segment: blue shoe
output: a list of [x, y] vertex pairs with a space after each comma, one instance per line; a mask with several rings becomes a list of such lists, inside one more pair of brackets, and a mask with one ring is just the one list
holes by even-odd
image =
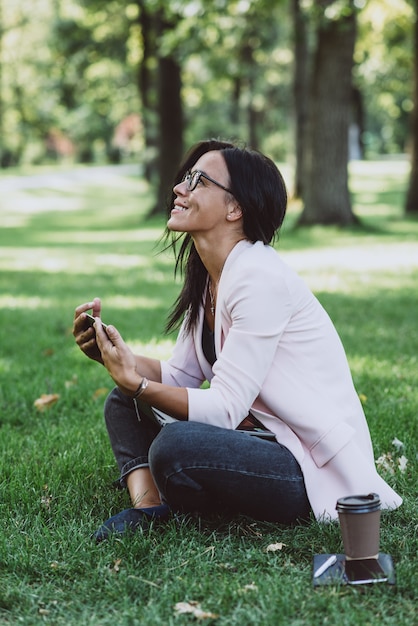
[[97, 543], [107, 539], [113, 534], [123, 535], [128, 532], [133, 532], [140, 528], [144, 529], [148, 528], [152, 520], [162, 521], [167, 520], [171, 510], [167, 504], [162, 504], [154, 507], [144, 508], [132, 508], [124, 510], [108, 519], [92, 536]]

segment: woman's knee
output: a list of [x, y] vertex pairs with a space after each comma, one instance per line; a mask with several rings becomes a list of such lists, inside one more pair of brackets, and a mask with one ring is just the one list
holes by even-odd
[[175, 450], [179, 432], [182, 428], [182, 422], [175, 422], [173, 423], [167, 424], [163, 427], [158, 435], [153, 442], [150, 448], [150, 463], [152, 458], [157, 463], [161, 458], [165, 458], [172, 455], [174, 450]]
[[149, 450], [149, 460], [151, 471], [155, 474], [176, 472], [184, 459], [188, 456], [188, 451], [190, 447], [190, 441], [189, 437], [190, 429], [190, 423], [186, 422], [174, 422], [164, 426], [152, 443]]
[[115, 387], [108, 395], [105, 401], [104, 406], [104, 415], [106, 423], [109, 423], [119, 418], [122, 411], [133, 411], [134, 409], [133, 404], [131, 399], [126, 396], [120, 391], [118, 387]]

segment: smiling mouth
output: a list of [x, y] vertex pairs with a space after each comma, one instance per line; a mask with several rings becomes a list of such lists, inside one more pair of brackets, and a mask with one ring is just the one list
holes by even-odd
[[173, 209], [174, 210], [182, 211], [186, 211], [187, 209], [188, 208], [182, 205], [174, 204]]

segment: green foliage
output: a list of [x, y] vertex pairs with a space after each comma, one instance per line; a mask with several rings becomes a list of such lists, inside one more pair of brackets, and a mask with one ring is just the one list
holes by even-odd
[[413, 107], [412, 97], [413, 53], [412, 47], [413, 35], [414, 12], [406, 0], [397, 0], [393, 2], [370, 0], [360, 15], [360, 31], [356, 49], [356, 75], [357, 83], [364, 96], [371, 95], [364, 108], [365, 122], [364, 144], [368, 155], [406, 151], [409, 132], [410, 115]]
[[128, 34], [128, 24], [126, 16], [115, 3], [107, 3], [102, 10], [90, 15], [75, 1], [63, 3], [50, 1], [31, 4], [6, 0], [3, 7], [3, 21], [5, 29], [2, 41], [1, 71], [4, 86], [0, 96], [1, 101], [2, 153], [10, 153], [11, 162], [39, 162], [45, 160], [47, 134], [56, 129], [76, 146], [76, 157], [80, 160], [93, 160], [97, 154], [102, 156], [109, 148], [114, 129], [123, 117], [140, 108], [133, 67], [127, 65], [125, 41]]
[[[112, 136], [116, 125], [131, 112], [145, 113], [138, 90], [138, 71], [143, 58], [144, 35], [139, 25], [141, 11], [162, 12], [167, 19], [175, 21], [176, 26], [154, 42], [156, 53], [174, 53], [182, 68], [183, 94], [186, 123], [185, 146], [207, 136], [238, 138], [260, 147], [274, 158], [283, 159], [293, 157], [293, 29], [289, 2], [269, 0], [237, 1], [144, 0], [135, 4], [116, 0], [104, 3], [97, 0], [35, 0], [29, 3], [18, 0], [2, 0], [0, 123], [0, 158], [3, 167], [25, 162], [34, 163], [58, 157], [44, 148], [48, 131], [56, 129], [75, 144], [77, 152], [66, 155], [81, 161], [112, 158]], [[364, 116], [363, 141], [368, 154], [399, 152], [406, 149], [409, 130], [408, 122], [412, 104], [412, 34], [413, 10], [406, 0], [369, 0], [364, 6], [358, 1], [359, 34], [356, 52], [356, 82], [363, 96]], [[304, 2], [307, 17], [314, 27], [316, 8], [333, 20], [354, 4], [344, 0], [327, 3], [325, 14], [320, 3]], [[153, 113], [145, 121], [155, 135], [155, 94], [150, 96]], [[137, 161], [149, 159], [141, 144], [135, 148]], [[151, 71], [157, 62], [154, 53], [148, 61]]]
[[[174, 283], [172, 259], [168, 253], [156, 254], [155, 244], [164, 226], [162, 219], [144, 220], [152, 200], [147, 185], [135, 176], [135, 168], [79, 168], [73, 171], [42, 172], [41, 179], [1, 177], [0, 300], [0, 623], [13, 625], [160, 626], [192, 623], [192, 616], [175, 614], [176, 603], [198, 601], [204, 610], [219, 616], [202, 622], [222, 626], [319, 626], [339, 623], [349, 626], [416, 625], [417, 592], [417, 428], [418, 386], [416, 317], [418, 268], [417, 221], [402, 219], [402, 201], [407, 179], [407, 163], [399, 161], [354, 164], [351, 168], [351, 187], [362, 226], [346, 232], [333, 228], [292, 229], [299, 207], [291, 205], [279, 245], [280, 253], [299, 271], [325, 305], [342, 336], [358, 392], [363, 400], [374, 442], [375, 458], [391, 454], [392, 466], [382, 470], [386, 478], [404, 497], [404, 505], [397, 511], [383, 515], [381, 548], [394, 557], [398, 584], [393, 588], [382, 585], [365, 588], [330, 587], [315, 591], [312, 586], [312, 556], [317, 553], [342, 551], [338, 526], [316, 524], [288, 528], [241, 519], [180, 519], [146, 534], [94, 546], [89, 535], [109, 515], [129, 505], [126, 494], [110, 487], [117, 473], [102, 419], [103, 395], [94, 393], [112, 385], [104, 369], [88, 360], [77, 350], [70, 332], [74, 306], [97, 295], [103, 297], [103, 318], [115, 324], [135, 350], [164, 359], [170, 352], [174, 338], [161, 336], [166, 314], [180, 287]], [[59, 400], [43, 413], [36, 410], [33, 402], [44, 393], [59, 393]], [[402, 453], [409, 460], [405, 472], [401, 472], [397, 462]], [[395, 437], [405, 444], [400, 453], [392, 443]], [[276, 552], [267, 552], [268, 545], [285, 544]]]

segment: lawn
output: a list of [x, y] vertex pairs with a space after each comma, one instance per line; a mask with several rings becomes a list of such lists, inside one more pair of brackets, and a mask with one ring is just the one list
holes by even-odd
[[[0, 624], [87, 626], [165, 626], [197, 623], [193, 613], [179, 613], [178, 603], [200, 603], [202, 623], [220, 626], [260, 626], [385, 625], [416, 626], [418, 591], [417, 543], [418, 375], [417, 290], [418, 268], [418, 220], [404, 219], [402, 206], [409, 167], [403, 160], [351, 164], [351, 183], [355, 210], [362, 220], [361, 229], [317, 228], [294, 230], [299, 205], [292, 201], [278, 247], [289, 263], [299, 271], [328, 310], [343, 339], [355, 382], [368, 418], [380, 472], [405, 499], [400, 510], [382, 515], [381, 550], [393, 556], [397, 579], [396, 586], [312, 588], [312, 555], [342, 551], [339, 525], [312, 524], [291, 529], [241, 518], [212, 520], [190, 519], [173, 520], [164, 528], [155, 527], [148, 533], [95, 546], [89, 536], [106, 517], [130, 505], [126, 494], [111, 487], [117, 473], [102, 419], [103, 400], [112, 383], [104, 369], [84, 358], [72, 341], [71, 328], [74, 307], [99, 295], [103, 300], [103, 320], [115, 324], [134, 350], [162, 358], [168, 357], [175, 337], [163, 335], [164, 318], [180, 287], [174, 280], [171, 254], [158, 252], [156, 245], [165, 224], [161, 218], [145, 219], [153, 198], [133, 167], [59, 169], [25, 178], [2, 173], [0, 180]], [[42, 411], [34, 403], [45, 394], [57, 394], [56, 402]]]

